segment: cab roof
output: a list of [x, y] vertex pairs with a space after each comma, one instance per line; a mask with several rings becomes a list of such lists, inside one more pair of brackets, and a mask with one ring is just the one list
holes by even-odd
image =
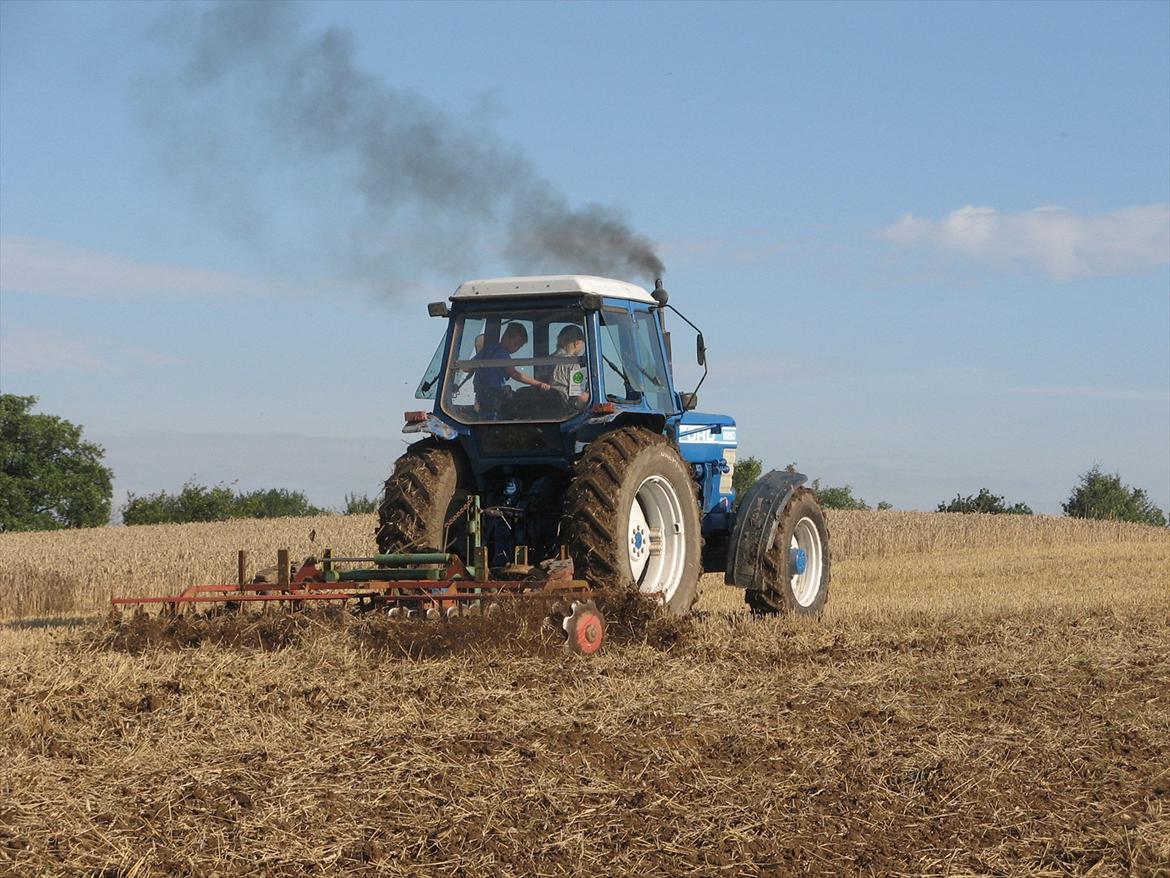
[[584, 275], [559, 275], [555, 276], [506, 277], [465, 281], [460, 285], [451, 300], [482, 298], [513, 297], [566, 294], [594, 293], [602, 296], [630, 300], [655, 305], [654, 299], [643, 287], [623, 281]]

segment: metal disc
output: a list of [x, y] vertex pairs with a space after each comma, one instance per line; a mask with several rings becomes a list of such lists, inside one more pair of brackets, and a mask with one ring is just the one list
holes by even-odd
[[601, 648], [605, 635], [605, 620], [592, 600], [573, 603], [571, 615], [565, 617], [562, 625], [567, 636], [565, 650], [582, 655], [591, 655]]

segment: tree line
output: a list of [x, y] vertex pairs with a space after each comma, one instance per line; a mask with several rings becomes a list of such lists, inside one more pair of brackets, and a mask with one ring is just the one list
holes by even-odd
[[[113, 471], [103, 463], [104, 448], [82, 438], [82, 428], [53, 415], [31, 413], [37, 397], [0, 394], [0, 532], [105, 526], [110, 520], [113, 502]], [[321, 515], [335, 513], [352, 514], [376, 512], [377, 500], [356, 493], [347, 495], [341, 511], [312, 505], [303, 492], [284, 489], [240, 491], [229, 485], [204, 486], [190, 480], [177, 492], [164, 491], [138, 496], [130, 492], [120, 510], [122, 521], [127, 525], [219, 521], [231, 519]]]
[[[82, 438], [82, 428], [59, 417], [31, 412], [37, 397], [0, 394], [0, 532], [103, 526], [111, 520], [113, 471], [103, 464], [104, 448]], [[124, 524], [186, 523], [246, 518], [370, 513], [376, 510], [378, 500], [357, 494], [348, 494], [341, 511], [313, 506], [303, 492], [284, 489], [238, 491], [229, 485], [204, 486], [190, 480], [177, 493], [163, 491], [139, 496], [130, 493], [120, 510]], [[1166, 526], [1167, 518], [1143, 490], [1123, 484], [1119, 474], [1108, 474], [1095, 464], [1076, 484], [1062, 510], [1071, 517], [1106, 519]], [[1033, 510], [1024, 502], [1009, 503], [984, 486], [977, 493], [938, 503], [938, 512], [1029, 515]], [[852, 485], [828, 486], [815, 479], [811, 486], [824, 508], [869, 511], [870, 504], [854, 495]], [[736, 463], [732, 483], [739, 499], [763, 473], [763, 461], [751, 455]], [[893, 508], [884, 500], [876, 505], [877, 511]], [[795, 462], [784, 468], [795, 473]]]
[[[1168, 525], [1165, 513], [1155, 505], [1144, 490], [1123, 484], [1120, 475], [1105, 473], [1098, 464], [1094, 464], [1073, 487], [1068, 500], [1062, 504], [1064, 514], [1071, 517], [1113, 520], [1163, 526]], [[1029, 515], [1033, 514], [1031, 507], [1023, 502], [1007, 503], [1004, 498], [983, 486], [977, 494], [967, 495], [958, 494], [951, 500], [938, 503], [936, 512]], [[864, 499], [854, 496], [852, 485], [826, 486], [816, 479], [810, 485], [823, 508], [843, 510], [871, 510], [870, 506]], [[737, 498], [742, 498], [748, 489], [763, 474], [763, 463], [758, 458], [750, 456], [736, 464], [732, 479]], [[875, 508], [880, 511], [893, 508], [890, 503], [881, 500]], [[796, 472], [796, 463], [785, 466], [785, 471]]]

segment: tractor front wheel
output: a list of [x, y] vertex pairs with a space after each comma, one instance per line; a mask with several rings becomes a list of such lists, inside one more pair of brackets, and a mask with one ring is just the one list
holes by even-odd
[[820, 616], [827, 601], [830, 578], [830, 559], [828, 533], [823, 512], [811, 490], [802, 487], [795, 490], [780, 516], [772, 543], [763, 559], [762, 569], [767, 579], [762, 589], [745, 590], [746, 601], [754, 615], [788, 614]]
[[667, 612], [677, 616], [689, 613], [698, 596], [702, 542], [696, 486], [686, 464], [664, 436], [641, 428], [626, 427], [607, 433], [593, 441], [576, 464], [574, 478], [565, 497], [565, 533], [577, 573], [599, 588], [633, 589], [661, 600]]

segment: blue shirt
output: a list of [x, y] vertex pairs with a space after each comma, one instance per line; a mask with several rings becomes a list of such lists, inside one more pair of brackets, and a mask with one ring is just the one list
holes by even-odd
[[[477, 398], [486, 393], [488, 395], [500, 389], [506, 384], [508, 376], [505, 366], [494, 366], [477, 369], [474, 373], [473, 385]], [[488, 360], [511, 359], [511, 353], [500, 341], [490, 347], [486, 346], [473, 358]]]

